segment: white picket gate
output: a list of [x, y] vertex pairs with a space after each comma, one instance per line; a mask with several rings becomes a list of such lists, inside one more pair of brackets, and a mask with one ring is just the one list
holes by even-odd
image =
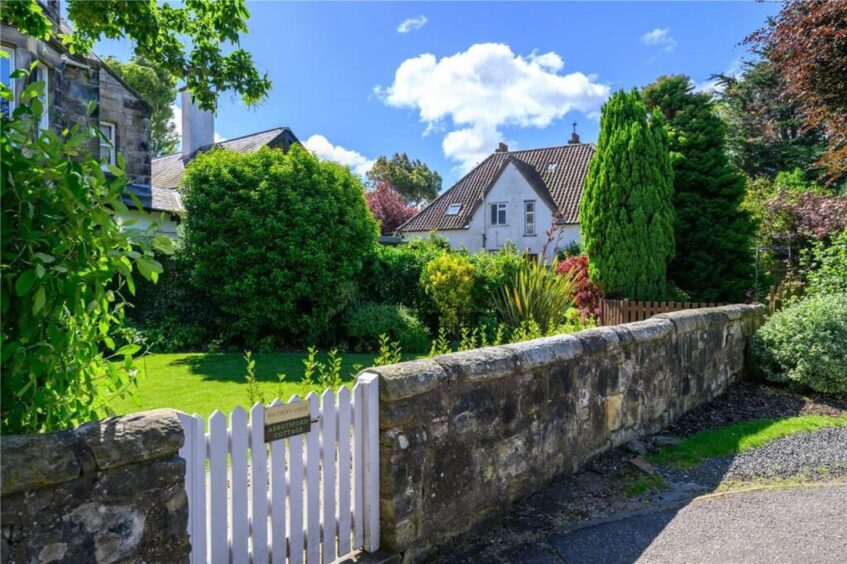
[[[371, 553], [379, 548], [378, 380], [376, 374], [361, 374], [353, 389], [327, 390], [319, 397], [312, 392], [305, 398], [310, 404], [312, 424], [309, 433], [267, 443], [264, 439], [264, 405], [256, 403], [248, 413], [241, 407], [232, 411], [228, 426], [226, 416], [216, 410], [210, 417], [208, 433], [200, 416], [179, 413], [186, 439], [180, 454], [186, 461], [185, 486], [189, 503], [189, 534], [192, 547], [191, 563], [328, 563], [360, 548]], [[300, 400], [296, 395], [287, 403]]]

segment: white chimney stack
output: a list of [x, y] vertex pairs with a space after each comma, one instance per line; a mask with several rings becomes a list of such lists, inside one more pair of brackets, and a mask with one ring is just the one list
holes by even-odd
[[192, 102], [190, 92], [186, 88], [181, 92], [182, 144], [182, 155], [184, 160], [190, 159], [198, 150], [212, 144], [214, 140], [214, 114], [210, 111], [201, 110], [198, 105]]

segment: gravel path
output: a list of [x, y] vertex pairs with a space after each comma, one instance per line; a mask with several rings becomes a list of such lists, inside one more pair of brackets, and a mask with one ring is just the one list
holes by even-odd
[[762, 447], [745, 451], [733, 457], [711, 458], [690, 469], [681, 470], [665, 467], [656, 468], [665, 479], [673, 483], [695, 482], [711, 489], [723, 483], [779, 479], [795, 479], [809, 481], [822, 481], [847, 478], [847, 427], [833, 427], [815, 431], [803, 432], [776, 440]]

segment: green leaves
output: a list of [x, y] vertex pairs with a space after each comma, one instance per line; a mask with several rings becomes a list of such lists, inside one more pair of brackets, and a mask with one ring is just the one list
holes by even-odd
[[[114, 169], [115, 178], [106, 179], [97, 160], [85, 150], [97, 132], [75, 126], [58, 135], [31, 127], [39, 119], [40, 103], [36, 103], [43, 85], [35, 82], [12, 116], [1, 116], [0, 133], [2, 212], [0, 239], [2, 246], [0, 293], [2, 351], [0, 413], [0, 430], [3, 434], [45, 431], [70, 427], [107, 413], [103, 392], [124, 393], [133, 372], [131, 356], [140, 350], [131, 331], [124, 327], [124, 288], [133, 286], [131, 275], [133, 262], [153, 279], [162, 271], [161, 264], [153, 258], [152, 232], [123, 231], [115, 218], [127, 180], [121, 167]], [[113, 364], [102, 352], [116, 349], [124, 361]], [[156, 249], [167, 250], [169, 245], [158, 241]]]
[[673, 178], [663, 117], [656, 114], [649, 116], [638, 92], [617, 92], [604, 104], [597, 149], [590, 163], [580, 207], [580, 222], [586, 253], [590, 258], [590, 279], [608, 296], [644, 300], [663, 299], [667, 294], [666, 264], [674, 255], [674, 211], [672, 206]]

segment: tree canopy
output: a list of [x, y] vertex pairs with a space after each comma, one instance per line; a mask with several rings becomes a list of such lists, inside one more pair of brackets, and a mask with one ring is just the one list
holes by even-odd
[[755, 226], [748, 212], [741, 207], [745, 191], [745, 179], [729, 162], [726, 155], [724, 124], [715, 112], [710, 94], [693, 92], [693, 85], [686, 75], [661, 76], [643, 90], [646, 109], [661, 111], [666, 120], [674, 173], [674, 195], [676, 256], [669, 265], [668, 276], [679, 287], [686, 291], [695, 301], [743, 301], [747, 291], [754, 285], [753, 242]]
[[769, 20], [768, 26], [752, 34], [745, 40], [772, 63], [784, 79], [784, 95], [798, 105], [807, 128], [817, 128], [823, 132], [827, 142], [827, 150], [820, 162], [830, 183], [838, 185], [847, 181], [847, 2], [827, 0], [785, 0], [779, 15]]
[[772, 179], [780, 171], [801, 168], [808, 177], [816, 176], [815, 163], [825, 152], [827, 146], [819, 129], [806, 127], [799, 106], [784, 96], [786, 86], [784, 77], [772, 62], [765, 59], [757, 62], [748, 64], [740, 77], [727, 76], [719, 77], [722, 88], [719, 98], [718, 110], [726, 125], [726, 141], [731, 160], [734, 165], [751, 177], [765, 176]]
[[[97, 40], [127, 38], [134, 43], [134, 53], [162, 72], [183, 79], [197, 102], [203, 109], [214, 110], [218, 96], [224, 91], [230, 90], [240, 93], [245, 104], [252, 105], [262, 101], [272, 86], [266, 73], [262, 74], [257, 70], [250, 54], [238, 46], [240, 34], [246, 33], [249, 14], [244, 0], [213, 2], [189, 0], [178, 7], [153, 1], [107, 0], [94, 2], [86, 0], [67, 0], [67, 15], [73, 26], [72, 33], [60, 35], [60, 39], [72, 54], [88, 54]], [[0, 0], [0, 19], [26, 34], [42, 40], [50, 39], [54, 27], [37, 0], [21, 1]]]
[[172, 107], [177, 94], [176, 79], [163, 69], [149, 63], [146, 59], [139, 57], [134, 57], [128, 62], [124, 63], [110, 57], [104, 60], [128, 85], [137, 91], [152, 108], [151, 122], [152, 152], [154, 157], [174, 153], [179, 145], [180, 139], [173, 122], [174, 114]]
[[368, 174], [368, 179], [377, 186], [381, 182], [387, 182], [407, 203], [416, 205], [434, 199], [441, 190], [442, 182], [441, 176], [418, 159], [411, 160], [406, 153], [396, 153], [390, 158], [383, 156], [379, 157]]
[[660, 112], [648, 113], [638, 91], [625, 92], [621, 90], [612, 95], [602, 108], [597, 149], [591, 161], [580, 208], [580, 221], [585, 250], [590, 259], [589, 277], [607, 296], [643, 300], [657, 300], [667, 297], [667, 263], [674, 255], [673, 177], [663, 116]]

